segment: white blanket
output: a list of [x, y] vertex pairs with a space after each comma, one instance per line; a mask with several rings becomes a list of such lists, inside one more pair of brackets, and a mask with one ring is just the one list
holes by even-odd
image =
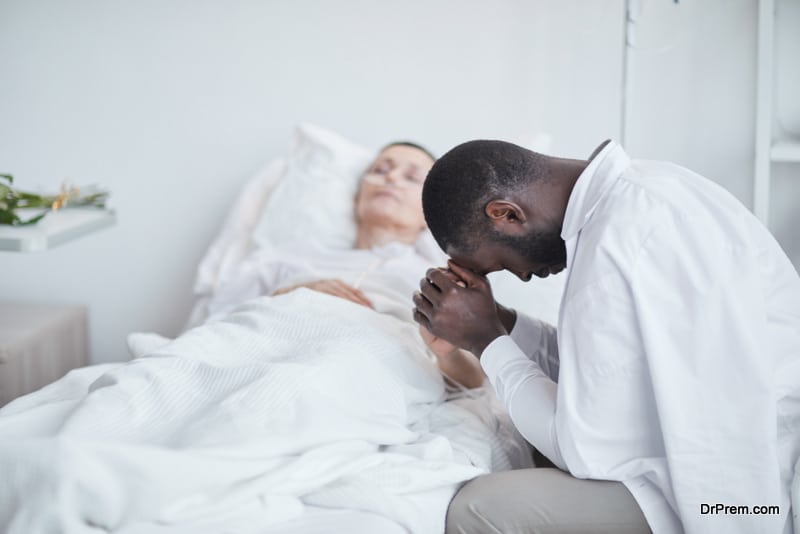
[[442, 532], [444, 513], [433, 521], [416, 511], [413, 496], [445, 489], [494, 468], [509, 468], [511, 435], [487, 410], [481, 417], [474, 408], [485, 403], [468, 399], [446, 403], [442, 380], [412, 325], [337, 298], [300, 289], [285, 296], [253, 300], [224, 320], [195, 328], [152, 354], [123, 365], [89, 367], [0, 409], [0, 531], [11, 533], [56, 532], [158, 532], [160, 528], [199, 533], [211, 524], [225, 524], [225, 532], [250, 532], [301, 513], [303, 504], [373, 511], [396, 521], [412, 532]]

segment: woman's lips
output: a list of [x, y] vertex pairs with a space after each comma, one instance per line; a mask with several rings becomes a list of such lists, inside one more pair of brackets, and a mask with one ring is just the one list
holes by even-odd
[[373, 195], [373, 198], [378, 197], [382, 197], [384, 196], [393, 198], [397, 199], [398, 198], [397, 194], [392, 191], [388, 189], [379, 189], [381, 190], [377, 190]]

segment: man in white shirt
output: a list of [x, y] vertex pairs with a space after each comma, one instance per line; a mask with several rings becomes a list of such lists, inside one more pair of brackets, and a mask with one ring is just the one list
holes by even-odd
[[[639, 532], [646, 529], [630, 500], [632, 495], [654, 533], [791, 533], [790, 485], [800, 452], [800, 280], [793, 266], [768, 231], [729, 193], [696, 173], [669, 163], [630, 160], [619, 145], [606, 141], [588, 161], [548, 157], [501, 141], [472, 141], [454, 148], [434, 165], [423, 188], [423, 206], [429, 229], [451, 259], [447, 268], [429, 270], [414, 298], [416, 320], [435, 336], [480, 356], [482, 366], [521, 433], [554, 464], [577, 478], [536, 469], [488, 476], [469, 483], [451, 505], [447, 532], [538, 532], [554, 525], [558, 532]], [[558, 329], [498, 305], [484, 275], [505, 268], [525, 281], [567, 269]], [[559, 492], [582, 492], [565, 505]]]

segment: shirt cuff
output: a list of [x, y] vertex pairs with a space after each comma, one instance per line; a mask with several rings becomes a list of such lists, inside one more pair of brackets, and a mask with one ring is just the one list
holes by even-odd
[[482, 367], [490, 382], [497, 388], [497, 379], [499, 374], [505, 365], [516, 360], [530, 361], [510, 335], [505, 335], [497, 338], [490, 343], [484, 350], [481, 356], [480, 361]]

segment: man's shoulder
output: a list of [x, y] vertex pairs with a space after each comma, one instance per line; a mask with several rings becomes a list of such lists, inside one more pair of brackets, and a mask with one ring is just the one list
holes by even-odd
[[582, 260], [592, 262], [601, 260], [606, 256], [613, 256], [613, 261], [623, 265], [635, 255], [654, 228], [663, 225], [665, 221], [673, 217], [678, 210], [675, 204], [665, 199], [663, 193], [644, 181], [636, 179], [630, 180], [624, 176], [615, 182], [602, 201], [598, 204], [581, 231], [578, 247], [593, 253], [582, 255]]
[[685, 240], [729, 239], [748, 234], [759, 224], [750, 211], [733, 195], [718, 184], [688, 169], [669, 162], [641, 160], [634, 160], [612, 187], [593, 215], [590, 226], [606, 238], [614, 240], [627, 238], [640, 243], [644, 242], [648, 235], [660, 227], [662, 232], [677, 232]]

